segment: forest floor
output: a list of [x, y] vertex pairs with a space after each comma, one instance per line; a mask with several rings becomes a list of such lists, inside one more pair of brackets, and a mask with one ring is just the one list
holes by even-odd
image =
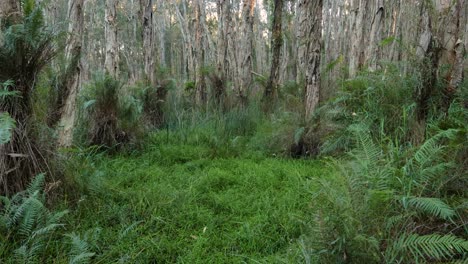
[[330, 169], [323, 161], [295, 160], [264, 156], [259, 153], [246, 153], [230, 157], [220, 157], [213, 153], [209, 146], [185, 144], [180, 142], [170, 142], [146, 147], [141, 153], [114, 157], [103, 155], [92, 162], [93, 172], [86, 181], [91, 190], [69, 212], [66, 225], [75, 232], [85, 235], [96, 253], [94, 263], [292, 263], [302, 260], [301, 238], [307, 230], [307, 223], [313, 219], [311, 206], [313, 194], [317, 189], [317, 179], [329, 173]]

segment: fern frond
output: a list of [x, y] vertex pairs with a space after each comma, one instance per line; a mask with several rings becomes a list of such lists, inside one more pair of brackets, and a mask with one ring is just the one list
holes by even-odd
[[407, 197], [407, 203], [411, 206], [428, 214], [434, 216], [447, 220], [451, 219], [455, 215], [455, 211], [451, 207], [441, 200], [437, 198], [421, 197]]
[[466, 254], [468, 251], [468, 241], [464, 239], [451, 235], [442, 235], [434, 234], [421, 236], [416, 234], [407, 235], [403, 235], [396, 243], [401, 251], [410, 253], [413, 257], [425, 259], [429, 258], [439, 260], [447, 259], [453, 257], [458, 254]]
[[[10, 142], [12, 130], [15, 128], [15, 120], [10, 117], [7, 113], [0, 113], [0, 145]], [[0, 96], [1, 98], [1, 94], [0, 92]]]
[[30, 236], [30, 239], [33, 239], [37, 237], [46, 235], [51, 233], [56, 229], [65, 225], [63, 224], [51, 224], [49, 225], [44, 227], [33, 231]]
[[90, 252], [90, 247], [88, 242], [84, 239], [83, 239], [78, 235], [74, 233], [73, 233], [65, 235], [71, 239], [70, 259], [70, 263], [77, 264], [84, 264], [89, 263], [90, 259], [96, 254], [92, 252]]
[[356, 138], [358, 143], [358, 153], [357, 151], [358, 160], [362, 163], [367, 165], [365, 166], [369, 169], [377, 164], [381, 156], [382, 152], [380, 148], [375, 144], [370, 135], [365, 125], [352, 125], [349, 129], [353, 134]]
[[43, 187], [45, 180], [45, 176], [44, 174], [40, 174], [35, 177], [34, 178], [28, 186], [27, 190], [26, 190], [29, 195], [34, 195], [34, 193], [36, 193], [40, 192], [43, 188]]

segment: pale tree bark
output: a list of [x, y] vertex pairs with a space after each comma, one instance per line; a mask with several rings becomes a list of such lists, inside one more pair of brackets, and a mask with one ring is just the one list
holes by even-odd
[[363, 65], [364, 55], [364, 35], [366, 26], [365, 23], [365, 17], [367, 10], [368, 0], [354, 0], [353, 20], [353, 32], [351, 40], [351, 49], [349, 70], [350, 76], [354, 77]]
[[7, 19], [15, 21], [21, 17], [20, 6], [20, 1], [18, 0], [0, 0], [0, 18], [0, 22], [2, 22], [1, 20], [7, 20]]
[[226, 95], [226, 87], [228, 78], [229, 70], [229, 36], [230, 32], [231, 10], [231, 5], [229, 0], [217, 0], [218, 32], [217, 40], [216, 59], [216, 73], [212, 74], [211, 77], [214, 93], [213, 95], [217, 105], [221, 107], [225, 107]]
[[430, 12], [430, 4], [432, 3], [424, 2], [421, 8], [421, 22], [420, 26], [422, 30], [420, 36], [419, 43], [417, 47], [416, 55], [421, 61], [421, 72], [422, 84], [416, 95], [417, 107], [417, 116], [419, 121], [423, 121], [426, 119], [428, 112], [428, 102], [433, 91], [437, 80], [438, 56], [439, 46], [434, 36], [432, 18]]
[[254, 26], [254, 20], [256, 0], [243, 0], [243, 9], [242, 13], [243, 19], [243, 25], [240, 49], [241, 53], [241, 61], [242, 59], [240, 70], [240, 84], [238, 94], [240, 101], [243, 106], [247, 105], [248, 100], [247, 96], [252, 85], [253, 53], [252, 55], [253, 50]]
[[59, 123], [58, 138], [58, 145], [61, 147], [69, 147], [72, 145], [73, 137], [73, 129], [75, 124], [77, 107], [77, 98], [81, 83], [82, 63], [81, 65], [82, 40], [84, 29], [84, 0], [69, 0], [68, 7], [68, 17], [69, 21], [68, 38], [65, 54], [66, 58], [69, 63], [67, 74], [65, 77], [63, 90], [65, 90], [64, 105], [60, 111], [61, 115]]
[[117, 7], [120, 0], [106, 0], [105, 15], [105, 36], [106, 40], [105, 57], [105, 68], [107, 73], [116, 78], [118, 74], [119, 58], [119, 47], [118, 43], [117, 12]]
[[276, 101], [277, 97], [277, 92], [279, 84], [280, 63], [281, 51], [283, 42], [282, 21], [283, 6], [284, 4], [283, 0], [275, 0], [275, 3], [273, 15], [272, 38], [271, 44], [272, 46], [272, 57], [270, 75], [267, 83], [265, 88], [264, 99], [265, 106], [269, 109], [273, 106], [272, 103]]
[[316, 0], [312, 1], [306, 0], [301, 0], [301, 3], [307, 11], [307, 17], [309, 18], [306, 23], [302, 24], [306, 33], [304, 37], [307, 44], [306, 67], [305, 107], [305, 119], [309, 120], [314, 112], [317, 108], [320, 102], [320, 68], [322, 44], [322, 18], [323, 0]]
[[205, 25], [206, 19], [204, 10], [205, 6], [205, 0], [195, 0], [195, 47], [194, 51], [196, 56], [195, 67], [195, 83], [196, 87], [195, 102], [196, 106], [201, 107], [205, 106], [207, 101], [207, 96], [205, 75], [203, 72], [203, 68], [205, 67], [206, 49], [206, 38]]
[[466, 18], [466, 0], [456, 0], [449, 3], [451, 4], [442, 12], [448, 13], [446, 24], [440, 27], [443, 33], [443, 52], [440, 65], [448, 64], [450, 67], [446, 77], [448, 85], [446, 91], [448, 98], [451, 98], [456, 91], [463, 78], [463, 74], [464, 66], [463, 68], [465, 49], [464, 36], [467, 23]]
[[384, 0], [375, 0], [373, 8], [374, 14], [372, 19], [371, 28], [369, 39], [369, 42], [367, 43], [366, 58], [366, 64], [369, 68], [369, 70], [374, 71], [377, 69], [377, 65], [378, 61], [381, 57], [380, 56], [380, 48], [379, 48], [382, 37], [382, 29], [385, 10], [384, 9]]
[[177, 3], [173, 2], [173, 7], [175, 8], [175, 12], [180, 26], [180, 31], [183, 37], [184, 49], [182, 52], [183, 67], [183, 76], [187, 79], [191, 81], [195, 66], [194, 65], [193, 44], [192, 39], [190, 34], [189, 25], [188, 19], [186, 19], [186, 14], [185, 9], [186, 11], [185, 3], [186, 2], [182, 1], [182, 5], [183, 7], [182, 11]]
[[153, 0], [140, 0], [140, 4], [143, 16], [142, 19], [143, 43], [144, 71], [145, 78], [147, 83], [152, 86], [155, 85], [154, 70], [153, 39], [154, 39], [153, 26]]
[[297, 43], [297, 52], [298, 76], [297, 82], [300, 83], [305, 79], [306, 72], [307, 54], [307, 36], [309, 33], [309, 26], [311, 17], [308, 9], [308, 5], [310, 4], [308, 0], [299, 0], [297, 8], [297, 29], [296, 33]]

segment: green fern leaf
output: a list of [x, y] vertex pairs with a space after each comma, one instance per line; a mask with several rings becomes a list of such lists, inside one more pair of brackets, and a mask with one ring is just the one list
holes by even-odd
[[448, 205], [441, 200], [437, 198], [419, 197], [407, 197], [407, 204], [430, 215], [438, 217], [447, 220], [451, 219], [455, 215], [455, 211]]
[[421, 236], [416, 234], [412, 234], [407, 236], [402, 236], [397, 243], [403, 251], [407, 251], [416, 258], [426, 259], [429, 258], [438, 260], [447, 259], [453, 257], [458, 254], [466, 254], [468, 251], [468, 241], [458, 237], [451, 235], [442, 235], [434, 234]]

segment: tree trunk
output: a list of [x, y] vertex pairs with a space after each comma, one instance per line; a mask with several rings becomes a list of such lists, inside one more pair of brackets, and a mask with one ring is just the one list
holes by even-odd
[[240, 101], [242, 106], [246, 106], [248, 101], [247, 96], [252, 84], [252, 78], [253, 60], [252, 56], [253, 48], [253, 40], [254, 36], [253, 32], [254, 28], [254, 15], [256, 0], [244, 0], [243, 5], [243, 10], [242, 15], [244, 20], [243, 25], [240, 50], [241, 52], [241, 61], [242, 59], [240, 70], [240, 84], [238, 94]]
[[73, 135], [73, 130], [75, 123], [75, 116], [77, 108], [76, 102], [81, 82], [81, 77], [82, 67], [81, 63], [82, 41], [84, 20], [83, 9], [84, 0], [69, 0], [68, 9], [68, 15], [70, 23], [68, 31], [69, 35], [66, 48], [66, 58], [69, 63], [68, 69], [65, 79], [63, 89], [65, 89], [64, 105], [60, 111], [61, 115], [59, 123], [58, 138], [58, 145], [61, 147], [69, 147], [72, 145]]
[[421, 26], [422, 30], [419, 41], [416, 53], [421, 61], [421, 72], [422, 84], [416, 95], [417, 107], [417, 116], [419, 121], [423, 121], [426, 119], [428, 112], [429, 102], [428, 102], [435, 87], [437, 79], [438, 57], [438, 50], [437, 43], [434, 36], [431, 17], [428, 5], [431, 3], [425, 3], [422, 5], [421, 18]]
[[306, 16], [308, 17], [301, 26], [301, 31], [305, 33], [303, 41], [305, 40], [307, 49], [306, 56], [306, 76], [305, 99], [305, 119], [309, 120], [319, 104], [320, 100], [320, 68], [322, 44], [322, 18], [323, 0], [317, 0], [313, 1], [305, 0], [301, 0], [301, 4], [307, 12]]
[[365, 15], [367, 11], [367, 0], [355, 0], [353, 8], [354, 8], [353, 13], [354, 14], [353, 21], [353, 33], [351, 39], [351, 50], [350, 59], [349, 72], [351, 77], [355, 77], [357, 73], [361, 68], [363, 64], [364, 56], [364, 41], [365, 25], [364, 23], [365, 19]]
[[195, 69], [195, 83], [196, 87], [195, 102], [196, 106], [201, 107], [205, 106], [207, 102], [207, 98], [206, 83], [204, 71], [206, 54], [206, 36], [204, 31], [205, 27], [205, 15], [204, 11], [205, 7], [205, 3], [204, 0], [196, 0], [195, 3], [195, 52], [196, 56]]
[[1, 20], [8, 20], [13, 22], [17, 22], [17, 21], [21, 16], [22, 15], [20, 11], [20, 1], [18, 0], [1, 0], [0, 2], [0, 22], [3, 23]]
[[106, 0], [105, 15], [105, 36], [106, 40], [105, 63], [105, 68], [107, 73], [116, 78], [118, 74], [119, 58], [119, 49], [117, 35], [118, 35], [117, 20], [117, 7], [119, 0]]
[[155, 73], [154, 67], [153, 44], [154, 35], [153, 30], [153, 0], [140, 0], [140, 4], [143, 15], [142, 21], [143, 41], [144, 70], [145, 78], [147, 85], [155, 86], [154, 71]]
[[369, 68], [369, 70], [374, 71], [377, 69], [377, 64], [380, 57], [380, 50], [379, 45], [381, 40], [382, 30], [384, 15], [384, 0], [375, 0], [374, 11], [374, 15], [372, 20], [370, 36], [369, 42], [367, 47], [366, 56], [366, 63]]
[[270, 74], [267, 84], [265, 88], [264, 99], [265, 105], [268, 109], [272, 107], [277, 98], [277, 92], [279, 84], [280, 59], [281, 55], [281, 50], [283, 41], [282, 30], [282, 24], [283, 0], [275, 0], [274, 12], [273, 17], [272, 39], [271, 43], [272, 47], [272, 58]]

